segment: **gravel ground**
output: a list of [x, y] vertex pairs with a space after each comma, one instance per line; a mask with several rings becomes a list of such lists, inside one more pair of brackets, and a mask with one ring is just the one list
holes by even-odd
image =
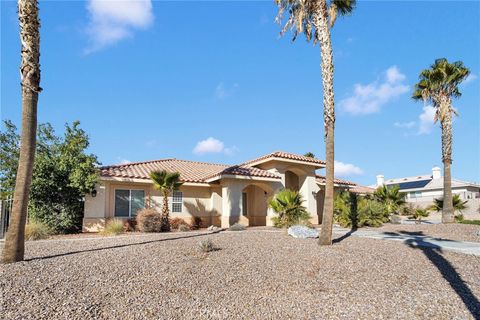
[[[283, 233], [252, 229], [240, 232], [164, 234], [75, 240], [47, 240], [27, 243], [26, 255], [29, 261], [0, 266], [0, 318], [5, 319], [259, 319], [434, 319], [472, 319], [480, 317], [480, 258], [470, 255], [413, 248], [399, 242], [350, 237], [330, 247], [319, 247], [314, 239], [294, 239]], [[197, 248], [197, 242], [210, 237], [220, 249], [209, 253], [200, 253]]]
[[363, 228], [358, 230], [373, 230], [381, 232], [385, 231], [388, 232], [400, 232], [404, 231], [411, 232], [417, 232], [422, 235], [445, 239], [460, 241], [480, 242], [480, 235], [477, 235], [477, 232], [480, 232], [480, 226], [454, 223], [455, 224], [419, 224], [417, 225], [413, 224], [409, 225], [405, 224], [397, 225], [399, 224], [386, 224], [379, 228]]

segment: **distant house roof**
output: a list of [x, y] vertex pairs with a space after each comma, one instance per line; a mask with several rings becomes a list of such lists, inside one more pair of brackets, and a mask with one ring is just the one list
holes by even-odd
[[370, 194], [374, 193], [376, 189], [365, 186], [357, 185], [348, 189], [348, 191], [352, 193], [363, 194]]
[[[334, 184], [338, 185], [351, 186], [357, 186], [357, 184], [353, 182], [346, 180], [335, 178], [334, 180]], [[316, 175], [316, 180], [318, 184], [324, 185], [326, 180], [325, 176], [320, 175]]]
[[[421, 175], [419, 176], [408, 177], [402, 178], [390, 179], [385, 181], [385, 185], [389, 186], [398, 185], [400, 190], [421, 189], [430, 190], [443, 188], [443, 178], [432, 179], [432, 175]], [[467, 186], [480, 187], [478, 183], [464, 181], [456, 179], [452, 179], [452, 187], [463, 187]]]

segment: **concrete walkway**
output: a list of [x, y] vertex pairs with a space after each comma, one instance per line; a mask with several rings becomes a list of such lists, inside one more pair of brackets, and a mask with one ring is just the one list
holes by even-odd
[[375, 239], [399, 241], [413, 247], [419, 247], [430, 248], [438, 250], [445, 250], [480, 256], [480, 243], [461, 241], [457, 241], [445, 239], [441, 239], [429, 236], [414, 235], [396, 232], [386, 232], [366, 230], [357, 230], [351, 233], [351, 230], [342, 228], [334, 227], [333, 232], [341, 237], [351, 236], [355, 236]]

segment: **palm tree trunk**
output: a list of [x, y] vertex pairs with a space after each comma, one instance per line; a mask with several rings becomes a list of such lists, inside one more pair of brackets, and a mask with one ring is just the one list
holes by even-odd
[[24, 259], [24, 241], [28, 202], [30, 188], [32, 177], [34, 163], [36, 143], [37, 113], [38, 93], [42, 90], [39, 86], [40, 82], [40, 66], [39, 62], [40, 50], [40, 37], [39, 32], [40, 24], [38, 16], [38, 4], [36, 0], [18, 0], [18, 10], [20, 26], [21, 50], [21, 64], [20, 68], [22, 91], [22, 123], [21, 142], [19, 160], [15, 186], [11, 220], [5, 241], [2, 260], [3, 263], [10, 263], [20, 261]]
[[318, 14], [314, 16], [314, 23], [318, 31], [321, 53], [321, 68], [323, 83], [324, 122], [326, 153], [326, 173], [325, 196], [321, 231], [319, 241], [319, 245], [332, 245], [333, 208], [334, 192], [334, 129], [335, 119], [334, 102], [333, 79], [334, 68], [333, 63], [333, 54], [331, 40], [330, 29], [328, 23], [328, 15], [327, 4], [325, 0], [319, 2]]
[[162, 215], [162, 222], [161, 231], [167, 232], [170, 231], [169, 212], [168, 196], [168, 192], [164, 192], [163, 194], [164, 198], [163, 200]]
[[451, 100], [449, 97], [443, 97], [439, 107], [443, 109], [441, 113], [445, 116], [441, 119], [442, 141], [442, 159], [444, 167], [444, 190], [442, 214], [442, 223], [452, 223], [455, 221], [454, 216], [453, 201], [451, 183], [451, 174], [452, 152], [452, 141], [453, 137], [452, 130], [452, 123]]

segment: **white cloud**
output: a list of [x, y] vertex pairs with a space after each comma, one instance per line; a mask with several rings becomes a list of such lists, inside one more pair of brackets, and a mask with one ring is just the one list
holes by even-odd
[[229, 147], [225, 147], [224, 143], [221, 141], [212, 137], [210, 137], [206, 139], [198, 142], [193, 151], [194, 154], [201, 155], [209, 153], [223, 153], [227, 155], [232, 155], [238, 152], [238, 148], [235, 146]]
[[147, 29], [153, 22], [154, 18], [152, 10], [152, 4], [151, 0], [89, 0], [87, 4], [87, 8], [90, 20], [86, 31], [90, 39], [90, 45], [85, 49], [85, 53], [91, 53], [99, 50], [116, 43], [125, 38], [132, 36], [135, 29]]
[[476, 74], [470, 73], [464, 81], [463, 83], [466, 84], [470, 83], [477, 79], [479, 77]]
[[216, 99], [222, 100], [231, 96], [237, 91], [239, 87], [238, 83], [234, 83], [233, 85], [229, 87], [225, 86], [223, 82], [221, 82], [216, 86], [215, 90], [214, 95]]
[[340, 162], [341, 161], [335, 161], [334, 164], [334, 171], [336, 176], [360, 175], [363, 174], [363, 170], [356, 166], [352, 164]]
[[117, 162], [120, 164], [127, 164], [131, 163], [131, 161], [122, 157], [117, 157]]
[[432, 130], [434, 125], [434, 121], [435, 113], [436, 111], [434, 107], [430, 105], [427, 105], [423, 107], [423, 112], [420, 114], [419, 119], [419, 125], [417, 133], [418, 135], [425, 134], [429, 134]]
[[385, 70], [384, 81], [381, 82], [377, 81], [364, 85], [358, 83], [354, 85], [354, 91], [353, 95], [340, 101], [339, 106], [345, 111], [354, 115], [369, 114], [379, 112], [382, 106], [399, 96], [409, 91], [409, 86], [403, 83], [406, 77], [399, 70], [395, 65]]
[[395, 122], [394, 125], [395, 127], [404, 128], [410, 129], [411, 128], [415, 126], [416, 124], [416, 122], [415, 121], [411, 121], [409, 122]]

